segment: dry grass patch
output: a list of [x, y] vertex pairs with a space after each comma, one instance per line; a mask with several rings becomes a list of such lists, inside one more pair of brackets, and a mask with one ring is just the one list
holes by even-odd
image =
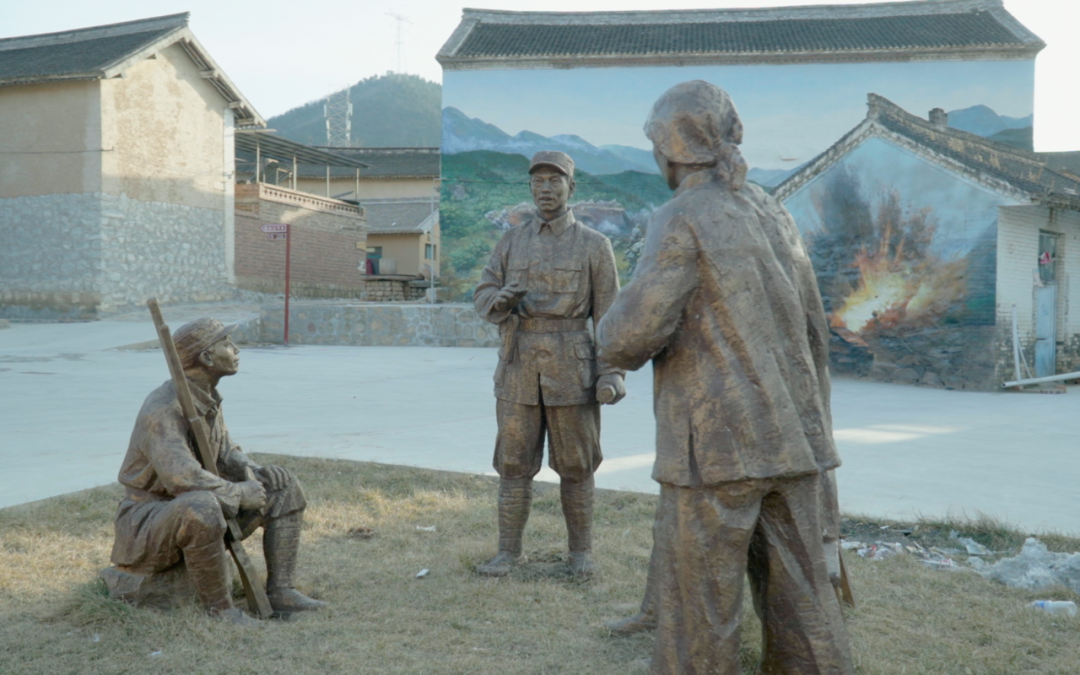
[[[599, 490], [595, 544], [599, 570], [593, 581], [579, 582], [558, 573], [566, 544], [557, 486], [538, 484], [526, 537], [526, 552], [533, 563], [506, 580], [480, 579], [471, 569], [494, 553], [496, 482], [491, 478], [382, 465], [278, 456], [259, 459], [287, 466], [303, 478], [309, 498], [299, 578], [300, 589], [333, 603], [328, 611], [293, 622], [269, 622], [262, 630], [244, 630], [214, 622], [193, 606], [169, 613], [134, 608], [109, 600], [95, 574], [107, 565], [112, 536], [111, 521], [121, 490], [113, 485], [0, 511], [0, 672], [5, 673], [448, 673], [626, 673], [651, 651], [652, 636], [612, 639], [604, 633], [602, 621], [630, 613], [641, 599], [650, 547], [654, 496]], [[860, 608], [847, 614], [859, 673], [908, 675], [1078, 673], [1080, 660], [1080, 620], [1042, 615], [1024, 607], [1036, 595], [999, 586], [972, 573], [935, 571], [907, 558], [870, 562], [848, 555], [847, 560]], [[757, 622], [748, 606], [744, 609], [744, 664], [752, 673], [760, 651]], [[1078, 550], [1080, 542], [1061, 540], [1061, 550]], [[247, 547], [261, 563], [257, 537]], [[414, 577], [422, 568], [431, 570], [425, 579]], [[1077, 599], [1063, 590], [1054, 597]]]

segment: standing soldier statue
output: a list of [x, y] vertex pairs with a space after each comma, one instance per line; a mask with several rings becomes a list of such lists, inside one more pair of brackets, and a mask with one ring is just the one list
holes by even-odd
[[614, 404], [625, 396], [624, 371], [596, 358], [587, 321], [599, 321], [613, 301], [619, 287], [613, 252], [608, 238], [576, 221], [567, 203], [574, 190], [574, 160], [561, 152], [539, 152], [531, 159], [530, 186], [538, 212], [533, 220], [508, 231], [496, 246], [473, 297], [478, 315], [499, 326], [502, 342], [495, 377], [498, 429], [493, 465], [500, 477], [498, 504], [499, 543], [497, 556], [477, 568], [479, 575], [506, 576], [522, 555], [522, 534], [529, 515], [533, 479], [541, 468], [545, 436], [548, 440], [550, 466], [559, 476], [562, 507], [568, 532], [570, 573], [581, 576], [592, 573], [591, 537], [594, 472], [601, 462], [599, 402]]
[[652, 604], [657, 630], [650, 671], [655, 675], [737, 675], [740, 671], [740, 621], [744, 576], [747, 572], [763, 632], [762, 674], [851, 675], [854, 671], [839, 601], [833, 587], [823, 538], [835, 540], [836, 505], [830, 472], [841, 464], [832, 439], [828, 361], [829, 330], [811, 263], [792, 219], [780, 203], [745, 181], [747, 167], [737, 147], [742, 142], [742, 125], [732, 100], [722, 89], [702, 80], [672, 86], [655, 104], [645, 124], [660, 170], [675, 194], [652, 218], [635, 275], [596, 328], [600, 355], [610, 363], [634, 370], [653, 360], [657, 446], [653, 476], [661, 485], [644, 616]]

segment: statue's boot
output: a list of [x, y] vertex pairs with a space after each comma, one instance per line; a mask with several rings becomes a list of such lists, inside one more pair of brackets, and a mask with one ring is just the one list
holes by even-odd
[[585, 577], [591, 575], [595, 568], [591, 556], [592, 536], [594, 479], [591, 475], [586, 481], [573, 482], [563, 479], [560, 484], [561, 502], [568, 533], [569, 551], [568, 567], [572, 575]]
[[247, 615], [240, 609], [233, 605], [227, 569], [228, 562], [223, 538], [216, 538], [205, 544], [185, 547], [183, 551], [185, 566], [189, 577], [202, 603], [214, 617], [241, 626], [256, 626], [261, 625], [260, 621]]
[[656, 619], [654, 615], [640, 611], [632, 616], [621, 619], [605, 622], [605, 626], [610, 633], [617, 636], [626, 636], [656, 630]]
[[532, 479], [500, 479], [498, 501], [499, 547], [496, 556], [486, 563], [477, 566], [477, 574], [495, 577], [508, 575], [519, 560], [522, 554], [522, 535], [530, 513], [532, 493]]
[[326, 607], [328, 603], [311, 598], [296, 590], [294, 580], [300, 537], [302, 514], [297, 512], [270, 521], [265, 527], [263, 542], [268, 574], [267, 587], [267, 595], [272, 608], [276, 614], [290, 614], [295, 612], [314, 611]]

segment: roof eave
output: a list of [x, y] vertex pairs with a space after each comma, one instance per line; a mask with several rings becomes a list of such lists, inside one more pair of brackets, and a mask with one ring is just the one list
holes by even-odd
[[79, 73], [50, 76], [37, 76], [0, 79], [0, 87], [16, 85], [21, 85], [75, 81], [94, 81], [102, 79], [104, 76], [100, 70]]
[[734, 65], [750, 63], [759, 64], [865, 62], [949, 61], [969, 59], [1012, 60], [1034, 59], [1045, 45], [1041, 43], [1037, 45], [987, 45], [929, 49], [925, 48], [879, 50], [824, 50], [806, 51], [701, 53], [703, 52], [582, 55], [565, 54], [561, 55], [454, 57], [440, 55], [438, 59], [445, 70], [524, 69], [558, 69], [666, 65]]
[[222, 96], [235, 112], [237, 125], [245, 126], [266, 127], [267, 123], [221, 69], [197, 39], [189, 28], [185, 26], [171, 32], [140, 49], [106, 66], [102, 72], [102, 77], [106, 79], [122, 75], [127, 69], [178, 42], [184, 50], [200, 69], [202, 75]]

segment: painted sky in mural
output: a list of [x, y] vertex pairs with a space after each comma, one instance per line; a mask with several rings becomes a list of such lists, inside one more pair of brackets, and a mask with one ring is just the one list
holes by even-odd
[[[682, 80], [703, 79], [718, 84], [733, 95], [746, 129], [743, 153], [752, 169], [787, 172], [802, 165], [831, 145], [866, 116], [866, 93], [880, 93], [905, 109], [921, 115], [938, 106], [950, 112], [983, 105], [1002, 117], [1004, 126], [1030, 126], [1034, 69], [1032, 61], [948, 62], [705, 66], [535, 70], [448, 71], [444, 76], [444, 112], [466, 119], [475, 118], [509, 136], [556, 138], [607, 147], [614, 154], [630, 155], [646, 171], [655, 171], [644, 156], [633, 152], [651, 149], [641, 127], [652, 104], [665, 89]], [[444, 130], [444, 153], [472, 149], [455, 146]]]

